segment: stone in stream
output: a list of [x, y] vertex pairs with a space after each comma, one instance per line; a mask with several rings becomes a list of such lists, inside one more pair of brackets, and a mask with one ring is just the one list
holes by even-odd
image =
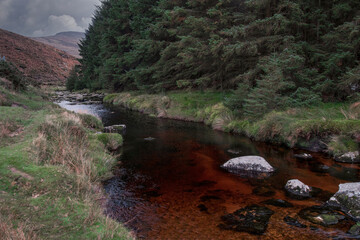
[[307, 228], [307, 226], [301, 223], [297, 220], [289, 216], [285, 216], [287, 217], [283, 217], [285, 218], [283, 219], [285, 223], [287, 223], [289, 225], [294, 226], [300, 228]]
[[239, 149], [228, 149], [227, 152], [231, 154], [236, 155], [240, 154], [242, 151]]
[[355, 151], [353, 152], [349, 152], [337, 157], [335, 157], [335, 161], [339, 162], [348, 163], [360, 163], [360, 156], [359, 151]]
[[262, 204], [271, 205], [279, 207], [287, 208], [289, 207], [293, 207], [293, 204], [284, 200], [280, 199], [271, 199], [261, 202]]
[[341, 184], [340, 183], [338, 192], [335, 193], [327, 202], [330, 206], [339, 207], [347, 214], [351, 217], [355, 219], [356, 221], [360, 221], [360, 182], [355, 182], [357, 183], [349, 183]]
[[148, 137], [143, 139], [146, 141], [154, 141], [156, 139], [152, 137]]
[[106, 133], [118, 133], [123, 134], [126, 130], [126, 125], [120, 124], [122, 125], [113, 125], [104, 127], [103, 132]]
[[294, 154], [294, 157], [298, 159], [309, 160], [313, 158], [312, 155], [304, 153], [300, 154]]
[[305, 184], [300, 181], [301, 180], [296, 179], [292, 179], [287, 182], [285, 186], [285, 189], [290, 197], [297, 199], [302, 199], [311, 197], [311, 194], [312, 188]]
[[276, 194], [274, 190], [269, 187], [265, 186], [259, 186], [255, 188], [254, 188], [252, 192], [254, 194], [259, 196], [270, 197], [275, 195]]
[[219, 225], [220, 228], [226, 230], [231, 230], [241, 232], [247, 232], [252, 234], [261, 235], [266, 231], [270, 217], [275, 213], [272, 210], [266, 207], [255, 205], [251, 205], [244, 208], [238, 210], [233, 213], [222, 216], [221, 218], [224, 223]]
[[338, 211], [334, 210], [327, 206], [313, 206], [301, 210], [298, 214], [300, 217], [311, 222], [311, 223], [318, 224], [323, 226], [327, 226], [334, 225], [345, 219], [345, 216]]
[[351, 227], [348, 232], [350, 234], [353, 236], [356, 236], [358, 239], [360, 236], [360, 223], [357, 223]]
[[246, 177], [267, 177], [271, 175], [275, 170], [265, 159], [259, 156], [241, 156], [243, 157], [239, 157], [231, 159], [222, 165], [221, 167], [225, 169], [230, 172]]

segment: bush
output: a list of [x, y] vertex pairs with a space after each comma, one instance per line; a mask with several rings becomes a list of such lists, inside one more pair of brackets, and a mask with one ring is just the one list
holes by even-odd
[[17, 90], [23, 90], [27, 87], [25, 85], [26, 83], [25, 78], [21, 72], [11, 63], [6, 61], [0, 61], [0, 77], [6, 78], [8, 80], [12, 83], [16, 91]]

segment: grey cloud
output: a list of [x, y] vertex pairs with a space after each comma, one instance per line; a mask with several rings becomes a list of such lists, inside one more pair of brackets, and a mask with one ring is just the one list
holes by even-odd
[[100, 5], [100, 0], [0, 0], [0, 28], [15, 32], [27, 36], [39, 36], [50, 35], [64, 31], [83, 31], [87, 28], [95, 9], [95, 5]]

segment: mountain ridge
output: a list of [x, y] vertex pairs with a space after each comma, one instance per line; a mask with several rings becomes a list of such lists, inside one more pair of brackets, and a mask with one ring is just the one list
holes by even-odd
[[12, 62], [28, 79], [37, 84], [52, 85], [64, 84], [71, 70], [78, 62], [76, 58], [66, 53], [51, 46], [35, 41], [30, 38], [1, 29], [0, 30], [0, 55], [5, 56], [6, 60]]

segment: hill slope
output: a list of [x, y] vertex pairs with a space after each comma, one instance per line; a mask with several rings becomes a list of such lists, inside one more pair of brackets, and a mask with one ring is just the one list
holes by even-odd
[[54, 47], [58, 49], [62, 50], [75, 57], [80, 58], [79, 52], [79, 48], [78, 43], [79, 43], [81, 39], [85, 37], [85, 33], [77, 32], [62, 32], [52, 36], [51, 36], [32, 38], [35, 40]]
[[31, 80], [40, 84], [48, 84], [55, 85], [64, 83], [72, 68], [78, 63], [77, 59], [58, 49], [35, 41], [29, 38], [4, 30], [0, 28], [0, 55], [6, 57], [6, 60], [11, 62], [27, 77]]

